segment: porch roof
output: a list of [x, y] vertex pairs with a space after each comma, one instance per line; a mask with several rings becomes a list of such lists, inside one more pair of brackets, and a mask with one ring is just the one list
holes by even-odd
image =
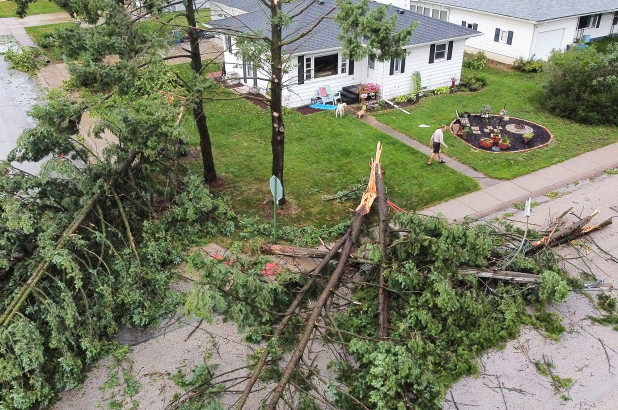
[[[292, 39], [307, 30], [314, 25], [328, 12], [328, 17], [320, 22], [307, 36], [285, 47], [285, 51], [290, 54], [300, 54], [340, 48], [341, 44], [337, 37], [340, 31], [340, 27], [333, 19], [338, 11], [334, 0], [324, 0], [324, 4], [320, 4], [316, 1], [298, 17], [294, 19], [288, 27], [284, 28], [283, 36], [284, 40]], [[424, 16], [406, 10], [401, 14], [397, 15], [397, 29], [402, 29], [416, 22], [420, 23], [410, 39], [409, 46], [434, 43], [456, 38], [466, 38], [481, 34], [477, 31], [454, 24]], [[246, 0], [257, 3], [260, 9], [240, 16], [209, 22], [213, 28], [246, 33], [261, 33], [265, 36], [270, 36], [270, 11], [257, 0]], [[306, 8], [310, 0], [301, 0], [284, 5], [284, 12], [289, 15], [293, 15]], [[391, 15], [397, 12], [398, 8], [390, 6], [387, 15]], [[378, 7], [376, 3], [370, 3], [370, 7]]]
[[618, 10], [618, 0], [518, 0], [498, 1], [476, 0], [428, 0], [427, 3], [431, 3], [478, 11], [537, 22], [559, 19], [606, 12], [610, 12]]

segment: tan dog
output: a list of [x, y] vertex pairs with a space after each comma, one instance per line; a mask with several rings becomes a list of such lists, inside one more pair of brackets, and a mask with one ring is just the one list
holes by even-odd
[[365, 115], [366, 111], [366, 105], [363, 105], [362, 109], [361, 110], [357, 112], [357, 118], [360, 119]]
[[345, 112], [345, 107], [348, 105], [345, 103], [341, 103], [337, 105], [337, 107], [335, 113], [336, 119], [338, 116], [342, 118], [343, 117]]

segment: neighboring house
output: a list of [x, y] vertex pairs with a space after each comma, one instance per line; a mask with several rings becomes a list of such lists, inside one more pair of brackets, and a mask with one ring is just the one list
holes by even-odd
[[565, 50], [568, 46], [581, 39], [592, 40], [618, 33], [618, 0], [517, 0], [497, 1], [475, 0], [435, 0], [421, 1], [399, 0], [378, 0], [384, 3], [392, 1], [417, 13], [458, 24], [480, 31], [484, 35], [473, 38], [466, 42], [466, 48], [473, 52], [482, 50], [491, 58], [498, 61], [509, 63], [520, 57], [527, 59], [531, 57], [547, 59], [553, 50]]
[[[460, 78], [465, 40], [481, 33], [468, 28], [416, 14], [406, 10], [390, 7], [389, 13], [398, 13], [397, 28], [402, 29], [415, 22], [419, 24], [408, 45], [404, 47], [408, 55], [402, 59], [380, 62], [365, 58], [360, 61], [350, 61], [343, 56], [341, 44], [337, 38], [341, 28], [333, 19], [336, 9], [305, 37], [283, 49], [287, 54], [287, 73], [282, 80], [285, 87], [283, 95], [285, 106], [296, 107], [310, 104], [320, 86], [329, 85], [333, 92], [362, 83], [376, 83], [380, 85], [380, 97], [386, 99], [408, 93], [413, 89], [413, 72], [420, 71], [423, 88], [431, 89], [451, 85], [451, 78]], [[260, 72], [238, 56], [234, 35], [224, 35], [224, 52], [225, 70], [228, 77], [237, 77], [260, 93], [266, 93], [268, 88], [267, 74]], [[270, 23], [268, 10], [261, 8], [255, 11], [210, 23], [214, 28], [222, 31], [244, 33], [262, 33], [269, 36]], [[335, 6], [335, 0], [324, 0], [312, 4], [284, 30], [284, 38], [290, 38], [307, 30]], [[289, 16], [306, 8], [308, 0], [300, 0], [285, 5], [285, 11]], [[247, 3], [262, 4], [257, 0], [247, 0]]]
[[[211, 11], [211, 20], [215, 20], [220, 19], [237, 16], [247, 12], [247, 4], [251, 3], [251, 0], [195, 0], [195, 10], [210, 9]], [[175, 4], [171, 3], [177, 3], [177, 1], [171, 0], [166, 0], [163, 4], [173, 4], [171, 5], [163, 8], [162, 12], [173, 12], [186, 10], [183, 3]], [[137, 5], [140, 6], [143, 0], [137, 0]]]

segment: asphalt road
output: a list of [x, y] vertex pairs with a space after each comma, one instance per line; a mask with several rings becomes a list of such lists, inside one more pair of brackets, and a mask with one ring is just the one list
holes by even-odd
[[[37, 83], [25, 73], [14, 70], [9, 70], [10, 63], [5, 62], [3, 56], [0, 54], [0, 160], [4, 160], [12, 149], [16, 147], [17, 140], [24, 130], [34, 127], [34, 121], [27, 113], [32, 109], [35, 104], [40, 103], [43, 99], [43, 95]], [[12, 164], [29, 173], [38, 173], [40, 167], [40, 163]]]

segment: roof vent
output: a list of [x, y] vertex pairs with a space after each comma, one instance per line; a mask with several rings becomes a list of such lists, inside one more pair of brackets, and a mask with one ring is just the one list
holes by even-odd
[[325, 1], [323, 0], [318, 0], [318, 4], [323, 5], [325, 4]]
[[402, 9], [398, 9], [397, 12], [398, 14], [402, 15], [404, 14], [404, 10]]

